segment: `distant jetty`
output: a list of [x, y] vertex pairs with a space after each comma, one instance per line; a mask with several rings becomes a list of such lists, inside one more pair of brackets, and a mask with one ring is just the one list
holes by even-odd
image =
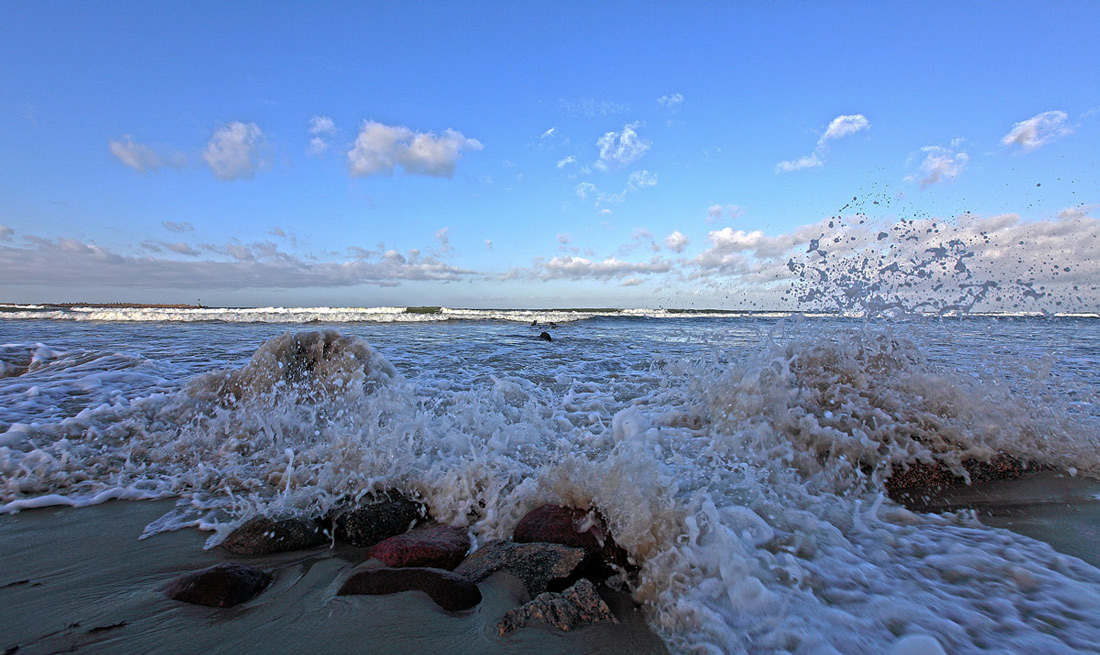
[[200, 304], [163, 304], [131, 303], [127, 302], [103, 303], [73, 302], [75, 303], [43, 303], [42, 306], [46, 308], [55, 309], [88, 308], [129, 308], [152, 309], [201, 309], [206, 307]]

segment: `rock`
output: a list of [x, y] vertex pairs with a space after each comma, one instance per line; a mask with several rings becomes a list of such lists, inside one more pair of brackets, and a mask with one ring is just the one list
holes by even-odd
[[406, 533], [387, 538], [368, 549], [368, 556], [381, 560], [390, 567], [428, 567], [452, 570], [462, 562], [470, 547], [470, 539], [465, 529], [447, 525], [433, 524], [418, 527]]
[[272, 577], [258, 568], [236, 563], [222, 563], [204, 570], [183, 575], [164, 586], [162, 590], [169, 598], [193, 604], [222, 608], [231, 607], [249, 600], [264, 590], [272, 582]]
[[[903, 503], [947, 487], [967, 484], [964, 477], [955, 474], [947, 465], [937, 461], [934, 465], [922, 462], [912, 462], [907, 467], [895, 466], [885, 484], [887, 495], [896, 502]], [[1014, 457], [1003, 454], [995, 454], [988, 462], [972, 459], [961, 461], [962, 466], [970, 476], [971, 483], [1017, 478], [1032, 469]]]
[[553, 341], [551, 335], [547, 332], [544, 331], [540, 333], [538, 338], [545, 341], [549, 342]]
[[602, 564], [605, 569], [612, 570], [617, 567], [624, 567], [627, 562], [627, 554], [623, 549], [617, 546], [606, 528], [606, 523], [597, 512], [590, 519], [588, 511], [555, 505], [547, 504], [533, 510], [523, 517], [517, 525], [514, 532], [513, 540], [520, 543], [541, 542], [555, 543], [582, 549], [594, 558], [594, 562]]
[[449, 611], [460, 611], [474, 606], [480, 603], [482, 597], [479, 589], [474, 583], [464, 577], [442, 569], [419, 567], [397, 568], [379, 567], [360, 571], [352, 575], [341, 587], [336, 595], [383, 595], [405, 591], [421, 591], [425, 593], [442, 608]]
[[418, 520], [424, 515], [423, 506], [413, 501], [396, 491], [390, 491], [361, 506], [337, 514], [333, 522], [336, 538], [358, 547], [369, 547], [387, 538], [406, 532]]
[[580, 576], [589, 555], [582, 549], [551, 543], [517, 543], [499, 540], [484, 545], [460, 563], [454, 571], [477, 583], [497, 571], [504, 571], [518, 578], [524, 585], [530, 596], [534, 597], [546, 591], [560, 591]]
[[330, 539], [322, 521], [298, 518], [276, 520], [261, 516], [256, 516], [235, 529], [221, 544], [222, 548], [236, 555], [257, 556], [310, 548], [329, 543]]
[[520, 607], [509, 610], [496, 625], [499, 636], [504, 636], [532, 622], [546, 623], [562, 631], [569, 631], [576, 628], [605, 622], [618, 623], [605, 601], [601, 598], [592, 582], [586, 579], [582, 579], [561, 593], [547, 592], [542, 594]]

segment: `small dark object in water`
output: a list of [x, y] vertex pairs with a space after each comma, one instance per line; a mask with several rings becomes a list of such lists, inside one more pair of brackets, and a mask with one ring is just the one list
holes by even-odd
[[544, 340], [549, 342], [553, 341], [549, 333], [544, 331], [539, 334], [539, 339]]
[[235, 563], [222, 563], [204, 570], [183, 575], [164, 586], [162, 590], [169, 598], [193, 604], [224, 608], [231, 607], [249, 600], [264, 590], [272, 582], [272, 577], [258, 568]]
[[482, 596], [476, 584], [461, 576], [446, 570], [422, 567], [394, 568], [383, 567], [364, 570], [354, 574], [342, 585], [336, 595], [384, 595], [405, 591], [421, 591], [425, 593], [445, 611], [459, 611], [467, 609], [480, 603]]
[[533, 327], [538, 325], [538, 322], [536, 318], [531, 324], [532, 328]]

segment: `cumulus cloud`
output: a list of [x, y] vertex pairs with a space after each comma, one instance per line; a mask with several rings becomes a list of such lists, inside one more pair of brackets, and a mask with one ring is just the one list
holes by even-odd
[[194, 228], [192, 224], [188, 222], [173, 222], [175, 221], [164, 220], [162, 222], [162, 226], [169, 231], [175, 233], [193, 232]]
[[920, 149], [926, 156], [919, 166], [919, 175], [906, 177], [911, 181], [917, 181], [923, 189], [934, 184], [952, 181], [962, 173], [969, 159], [967, 152], [956, 150], [960, 141], [956, 140], [949, 149], [941, 146], [927, 146]]
[[658, 104], [667, 109], [671, 110], [675, 110], [684, 103], [685, 99], [681, 93], [677, 92], [678, 93], [669, 94], [662, 96], [657, 99]]
[[587, 182], [580, 182], [573, 188], [578, 197], [583, 199], [587, 198], [589, 194], [596, 192], [596, 188], [594, 184]]
[[668, 235], [664, 240], [664, 242], [667, 248], [677, 253], [681, 253], [688, 244], [690, 239], [677, 230]]
[[196, 250], [191, 246], [183, 242], [166, 243], [162, 242], [160, 245], [166, 250], [180, 254], [196, 257], [200, 255], [200, 251]]
[[364, 121], [353, 148], [347, 154], [350, 175], [355, 176], [367, 176], [381, 174], [391, 175], [397, 166], [402, 167], [404, 174], [443, 177], [452, 177], [457, 162], [463, 151], [484, 149], [478, 140], [465, 137], [462, 133], [449, 128], [438, 136], [430, 132], [415, 132], [405, 126], [389, 126], [373, 121]]
[[557, 279], [569, 279], [573, 280], [590, 279], [605, 280], [641, 274], [665, 273], [672, 269], [670, 263], [655, 257], [650, 262], [629, 262], [610, 257], [597, 262], [586, 258], [566, 255], [549, 260], [536, 262], [536, 276], [544, 280]]
[[654, 186], [657, 184], [657, 175], [646, 170], [639, 170], [630, 174], [628, 181], [628, 187], [632, 189], [637, 189], [645, 187]]
[[825, 163], [824, 157], [828, 149], [829, 142], [848, 136], [869, 128], [870, 124], [867, 118], [861, 114], [841, 115], [833, 119], [818, 139], [816, 148], [811, 154], [794, 159], [779, 162], [774, 169], [777, 174], [819, 167]]
[[142, 173], [157, 169], [161, 164], [161, 158], [151, 149], [146, 145], [133, 141], [130, 135], [123, 135], [122, 139], [109, 141], [109, 148], [112, 154], [124, 164]]
[[253, 178], [258, 169], [264, 164], [261, 154], [263, 143], [263, 135], [261, 129], [254, 123], [245, 123], [236, 121], [217, 129], [203, 151], [202, 157], [217, 177], [224, 181]]
[[441, 252], [446, 253], [453, 250], [449, 242], [449, 227], [443, 227], [435, 232], [434, 236], [439, 243]]
[[645, 125], [641, 121], [626, 124], [620, 132], [609, 131], [597, 140], [596, 144], [599, 149], [599, 158], [595, 165], [602, 170], [622, 167], [630, 164], [642, 157], [650, 149], [651, 143], [640, 138], [636, 130]]
[[576, 158], [571, 155], [562, 159], [557, 162], [556, 167], [560, 169], [568, 165], [576, 163]]
[[1025, 153], [1033, 151], [1043, 145], [1073, 132], [1073, 128], [1066, 124], [1068, 117], [1064, 111], [1048, 111], [1037, 115], [1024, 121], [1015, 123], [1011, 131], [1003, 137], [1002, 144], [1007, 146], [1016, 145], [1020, 146]]
[[307, 151], [308, 155], [318, 155], [327, 150], [330, 145], [330, 138], [335, 134], [336, 130], [335, 124], [333, 120], [326, 116], [319, 116], [315, 115], [310, 119], [309, 124], [308, 131], [311, 136], [310, 142]]

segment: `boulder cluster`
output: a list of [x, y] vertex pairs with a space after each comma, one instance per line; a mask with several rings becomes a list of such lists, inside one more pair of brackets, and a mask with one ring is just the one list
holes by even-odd
[[[494, 627], [501, 637], [530, 623], [545, 623], [564, 631], [601, 622], [618, 622], [596, 587], [608, 576], [630, 568], [626, 552], [616, 544], [598, 512], [547, 504], [530, 511], [518, 522], [511, 540], [490, 541], [470, 554], [471, 542], [466, 529], [434, 522], [424, 506], [395, 491], [386, 492], [357, 505], [318, 519], [255, 516], [234, 530], [222, 543], [222, 549], [238, 556], [255, 557], [330, 545], [337, 540], [362, 549], [365, 561], [352, 568], [336, 595], [382, 595], [405, 591], [421, 591], [445, 611], [458, 612], [477, 606], [483, 598], [477, 584], [494, 574], [504, 572], [521, 581], [531, 600], [507, 612]], [[249, 600], [262, 593], [274, 579], [270, 573], [243, 563], [225, 563], [181, 576], [164, 587], [164, 593], [175, 600], [215, 607], [229, 607]]]

